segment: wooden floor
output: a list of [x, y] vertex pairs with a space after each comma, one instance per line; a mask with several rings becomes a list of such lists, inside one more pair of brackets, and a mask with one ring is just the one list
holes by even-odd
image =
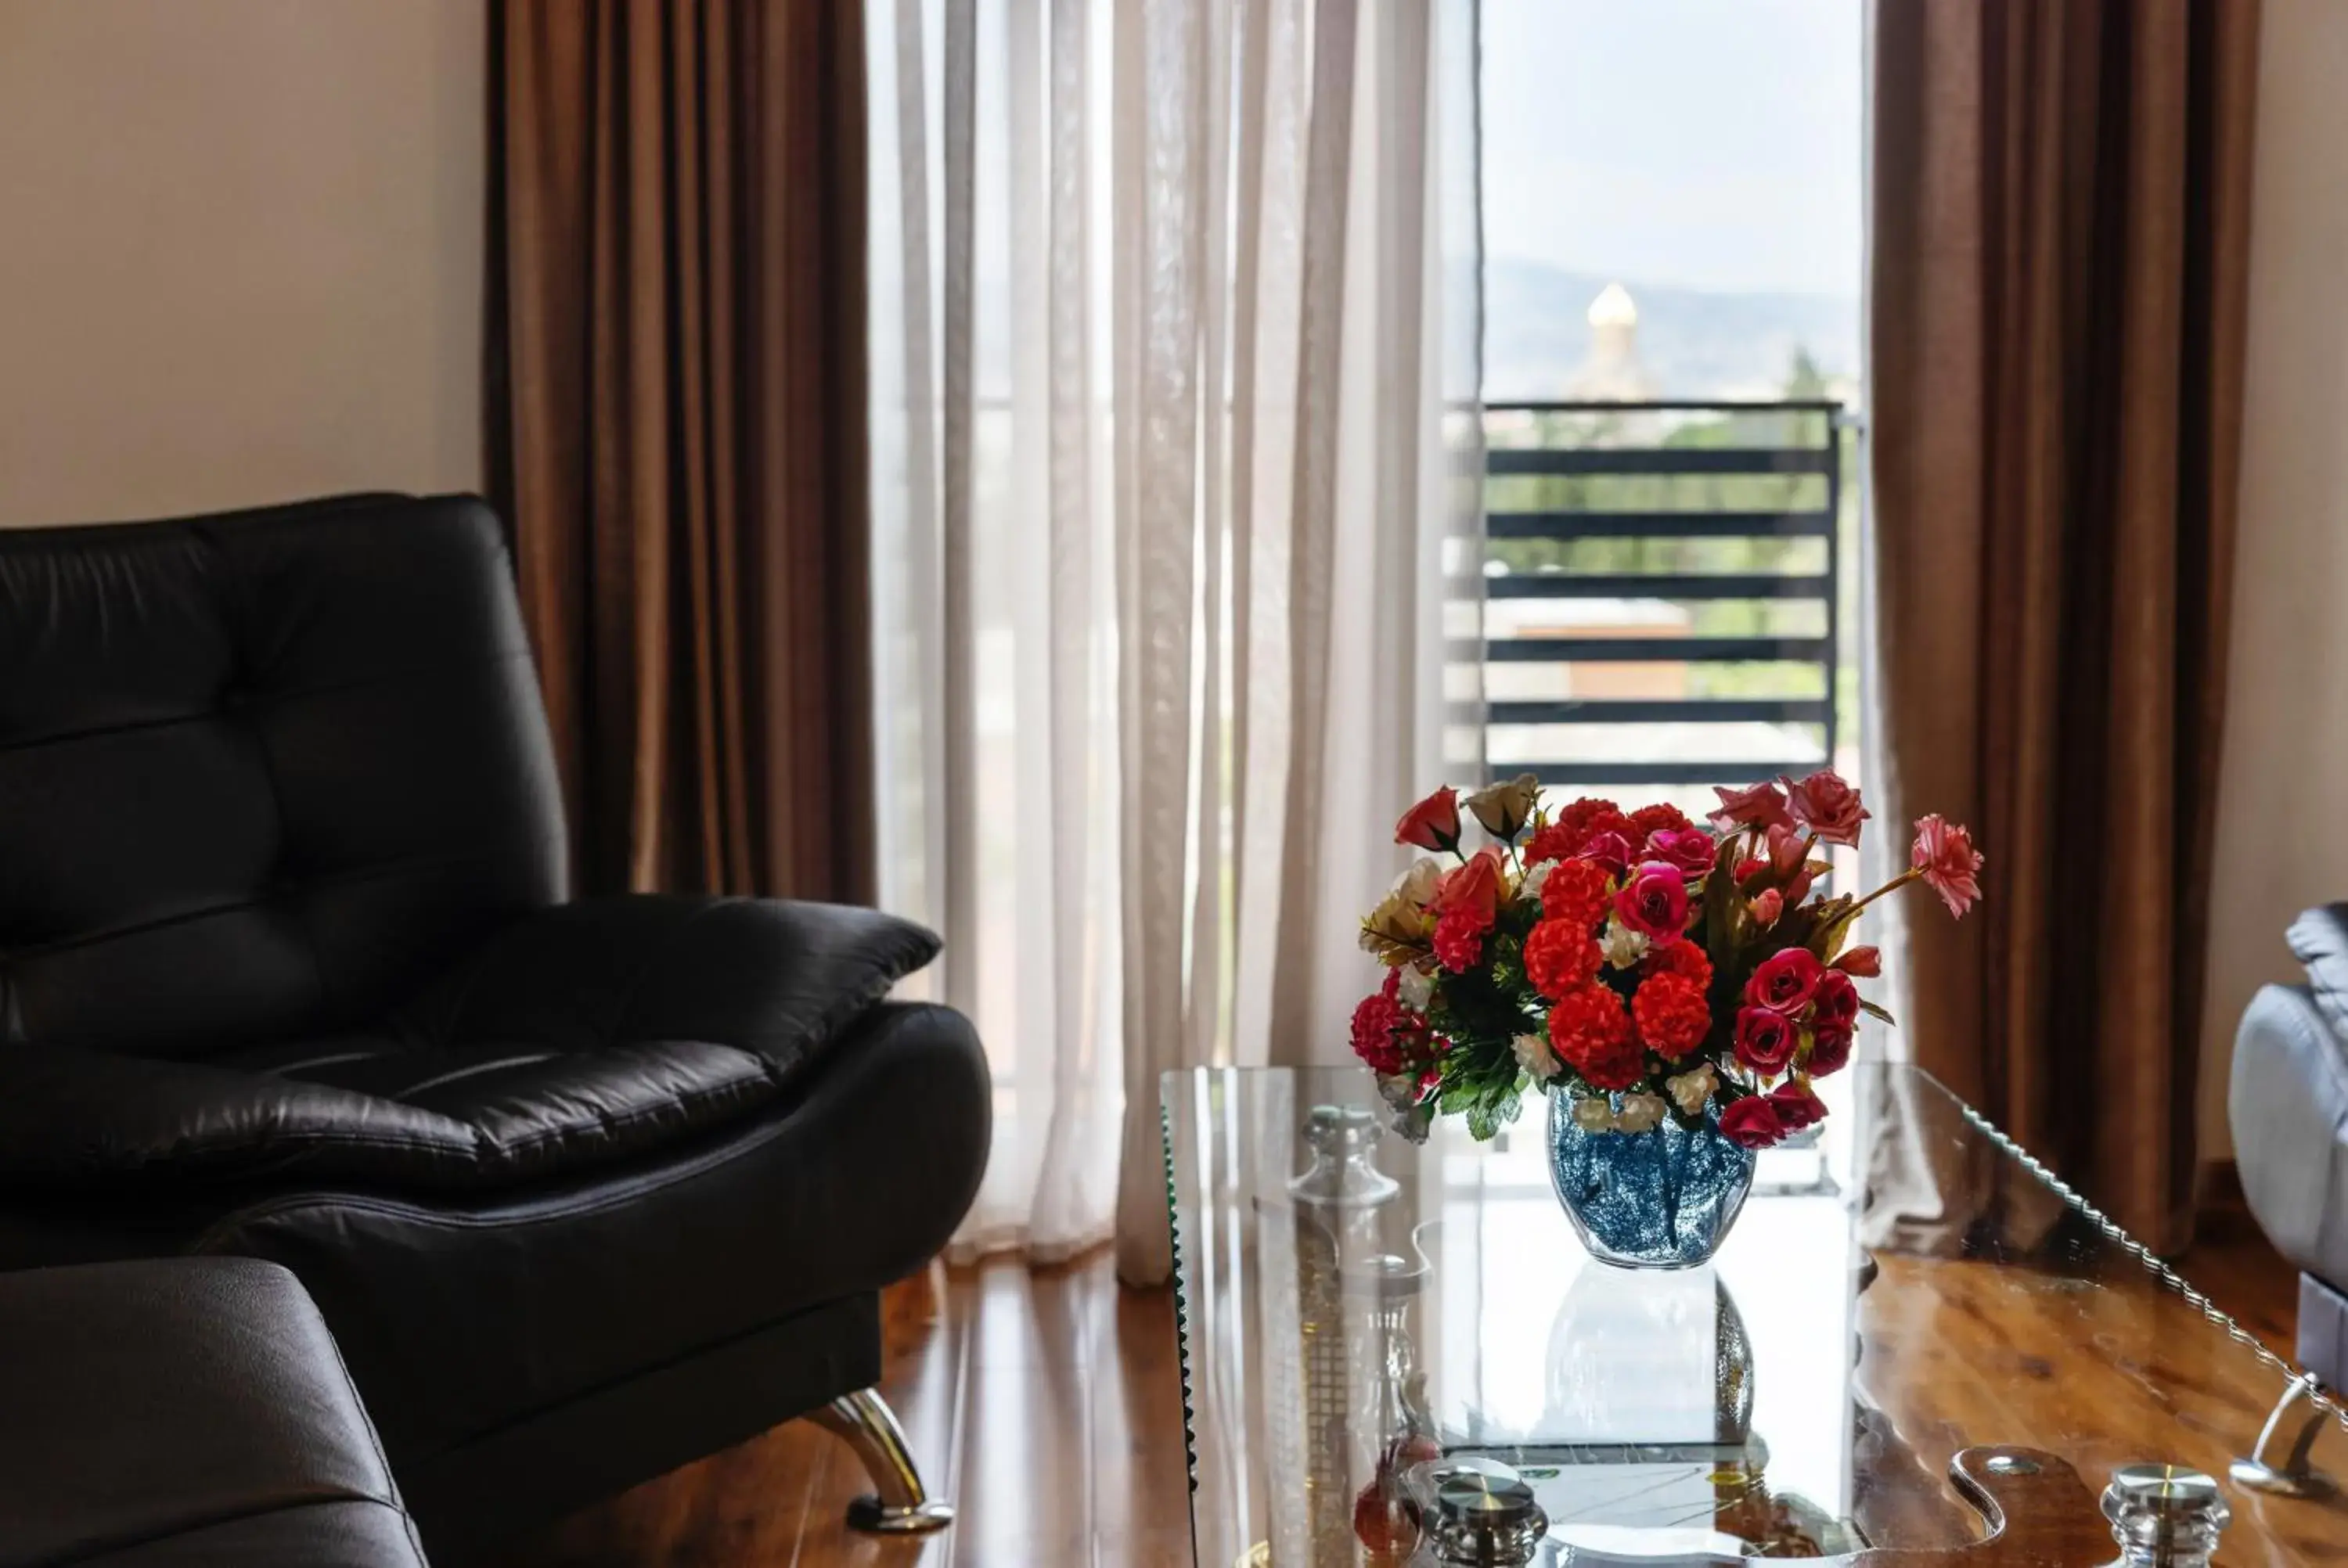
[[[865, 1484], [854, 1459], [831, 1437], [798, 1422], [645, 1485], [572, 1520], [509, 1559], [509, 1568], [829, 1568], [842, 1564], [912, 1568], [1190, 1567], [1179, 1376], [1169, 1295], [1120, 1288], [1105, 1251], [1065, 1267], [1033, 1271], [1006, 1264], [926, 1274], [887, 1296], [888, 1375], [883, 1386], [935, 1488], [959, 1503], [962, 1518], [951, 1531], [922, 1542], [887, 1542], [850, 1534], [840, 1522], [845, 1505]], [[2179, 1267], [2240, 1321], [2287, 1353], [2295, 1309], [2295, 1276], [2239, 1209], [2223, 1202], [2205, 1216], [2201, 1242]]]

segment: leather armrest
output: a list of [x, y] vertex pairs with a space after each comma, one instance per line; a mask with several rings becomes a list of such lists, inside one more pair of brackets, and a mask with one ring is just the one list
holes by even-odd
[[509, 1040], [573, 1051], [651, 1040], [705, 1040], [750, 1051], [781, 1071], [796, 1067], [888, 993], [894, 981], [934, 958], [939, 938], [922, 927], [868, 908], [782, 900], [636, 895], [582, 900], [546, 909], [506, 929], [429, 1001], [418, 1020], [427, 1034], [444, 1046]]

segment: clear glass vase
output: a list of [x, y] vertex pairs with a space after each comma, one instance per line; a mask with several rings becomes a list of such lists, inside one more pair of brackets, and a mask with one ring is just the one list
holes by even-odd
[[1593, 1256], [1612, 1266], [1673, 1270], [1703, 1265], [1713, 1257], [1741, 1211], [1753, 1182], [1756, 1155], [1723, 1135], [1711, 1107], [1694, 1128], [1667, 1114], [1655, 1129], [1636, 1132], [1587, 1131], [1573, 1118], [1570, 1097], [1550, 1095], [1548, 1142], [1552, 1185], [1579, 1236]]

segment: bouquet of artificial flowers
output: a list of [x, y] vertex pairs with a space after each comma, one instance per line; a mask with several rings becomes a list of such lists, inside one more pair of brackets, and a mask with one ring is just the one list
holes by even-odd
[[[1722, 1133], [1745, 1147], [1765, 1147], [1818, 1122], [1826, 1112], [1810, 1084], [1849, 1062], [1859, 1013], [1890, 1016], [1860, 996], [1857, 982], [1880, 972], [1878, 949], [1849, 941], [1862, 910], [1894, 888], [1921, 881], [1959, 917], [1979, 898], [1982, 861], [1966, 829], [1930, 815], [1917, 823], [1910, 868], [1865, 897], [1813, 896], [1820, 845], [1855, 845], [1868, 815], [1857, 790], [1830, 770], [1719, 793], [1721, 804], [1702, 825], [1668, 804], [1624, 812], [1609, 800], [1581, 798], [1550, 816], [1530, 774], [1465, 796], [1446, 786], [1412, 806], [1396, 826], [1396, 842], [1427, 851], [1362, 921], [1361, 945], [1390, 968], [1385, 984], [1354, 1009], [1351, 1041], [1392, 1104], [1420, 1131], [1435, 1112], [1460, 1112], [1479, 1140], [1515, 1118], [1529, 1089], [1571, 1095], [1574, 1118], [1588, 1131], [1650, 1132], [1672, 1115], [1689, 1126], [1715, 1116]], [[1462, 805], [1490, 840], [1472, 852], [1463, 845]]]

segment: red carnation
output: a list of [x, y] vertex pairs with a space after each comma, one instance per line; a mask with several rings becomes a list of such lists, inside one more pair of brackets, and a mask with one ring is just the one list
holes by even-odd
[[1713, 966], [1703, 948], [1692, 939], [1681, 938], [1651, 948], [1644, 961], [1643, 972], [1648, 975], [1673, 974], [1684, 976], [1693, 980], [1701, 990], [1708, 990], [1713, 981]]
[[1719, 1123], [1721, 1132], [1731, 1141], [1746, 1149], [1759, 1149], [1774, 1145], [1784, 1134], [1776, 1109], [1766, 1096], [1753, 1095], [1736, 1101], [1720, 1113]]
[[1550, 919], [1564, 922], [1587, 933], [1594, 930], [1602, 917], [1609, 893], [1610, 879], [1602, 869], [1586, 861], [1570, 858], [1556, 865], [1543, 881], [1540, 893], [1544, 916]]
[[1604, 1090], [1627, 1089], [1644, 1076], [1644, 1060], [1632, 1033], [1631, 1021], [1617, 993], [1603, 985], [1587, 984], [1565, 994], [1552, 1009], [1549, 1022], [1551, 1043], [1560, 1057], [1594, 1088]]
[[1657, 804], [1643, 807], [1631, 814], [1631, 821], [1643, 836], [1651, 836], [1659, 831], [1689, 832], [1694, 830], [1694, 825], [1687, 815], [1676, 807], [1666, 804]]
[[1686, 976], [1663, 972], [1647, 978], [1633, 996], [1632, 1009], [1641, 1040], [1648, 1048], [1675, 1061], [1698, 1046], [1709, 1032], [1711, 1019], [1703, 986]]
[[1612, 800], [1582, 796], [1564, 807], [1554, 820], [1533, 835], [1524, 850], [1527, 865], [1562, 859], [1581, 853], [1593, 835], [1609, 831], [1621, 833], [1628, 843], [1644, 837]]
[[1483, 938], [1490, 927], [1490, 920], [1463, 907], [1443, 915], [1438, 920], [1432, 937], [1433, 952], [1444, 968], [1454, 973], [1462, 973], [1476, 967], [1482, 958]]
[[1398, 1033], [1414, 1024], [1414, 1015], [1398, 1000], [1399, 970], [1389, 970], [1381, 989], [1365, 998], [1357, 1006], [1352, 1020], [1352, 1048], [1359, 1058], [1380, 1076], [1392, 1076], [1403, 1071], [1406, 1057]]
[[1554, 999], [1561, 997], [1594, 978], [1602, 960], [1602, 953], [1591, 935], [1589, 924], [1546, 918], [1535, 926], [1523, 943], [1523, 959], [1528, 979], [1542, 996]]

